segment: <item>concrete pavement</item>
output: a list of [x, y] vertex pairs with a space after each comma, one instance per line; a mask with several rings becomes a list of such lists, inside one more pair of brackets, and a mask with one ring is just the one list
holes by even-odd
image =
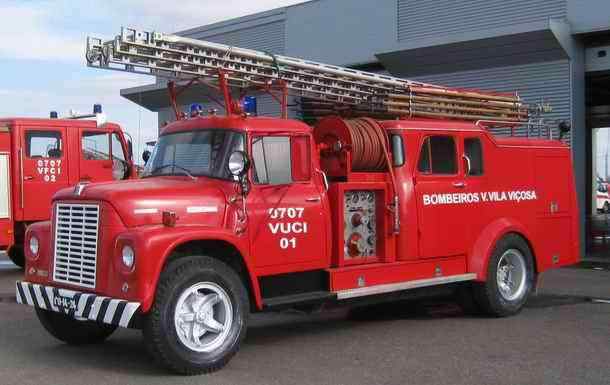
[[[351, 321], [343, 310], [315, 315], [269, 314], [254, 316], [241, 351], [226, 368], [210, 376], [186, 377], [173, 376], [155, 365], [146, 353], [138, 331], [120, 330], [103, 345], [84, 347], [70, 347], [57, 342], [41, 328], [32, 309], [0, 301], [0, 383], [5, 384], [169, 384], [367, 384], [597, 384], [610, 384], [610, 305], [590, 302], [589, 297], [610, 297], [610, 272], [587, 269], [563, 269], [545, 274], [538, 294], [521, 314], [511, 318], [493, 319], [464, 316], [454, 304], [441, 300], [415, 303], [404, 310], [362, 321]], [[7, 284], [3, 281], [15, 279], [19, 274], [14, 271], [0, 276], [0, 293]]]

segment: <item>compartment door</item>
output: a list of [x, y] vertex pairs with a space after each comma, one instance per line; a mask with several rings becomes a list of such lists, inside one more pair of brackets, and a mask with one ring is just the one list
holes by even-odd
[[573, 218], [569, 187], [572, 186], [570, 172], [565, 172], [571, 167], [570, 160], [567, 156], [536, 156], [535, 161], [535, 167], [536, 187], [538, 198], [537, 221], [536, 225], [539, 244], [537, 250], [537, 259], [538, 267], [542, 271], [551, 267], [556, 267], [564, 264], [568, 261], [573, 260], [574, 256], [570, 255], [572, 250], [571, 246], [574, 239], [578, 235], [572, 233], [573, 222], [577, 218]]

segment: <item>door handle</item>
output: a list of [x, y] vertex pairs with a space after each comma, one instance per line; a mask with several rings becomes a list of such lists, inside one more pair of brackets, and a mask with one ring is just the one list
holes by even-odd
[[308, 202], [320, 202], [321, 200], [321, 198], [319, 197], [309, 197], [311, 198], [306, 198], [305, 201]]
[[80, 180], [83, 181], [91, 181], [92, 177], [91, 179], [91, 176], [87, 175], [82, 175], [84, 176], [81, 176]]
[[464, 188], [466, 187], [466, 183], [462, 181], [458, 182], [454, 182], [452, 183], [454, 187], [459, 188]]
[[24, 182], [25, 181], [33, 180], [35, 178], [32, 176], [24, 176], [23, 180], [24, 178]]

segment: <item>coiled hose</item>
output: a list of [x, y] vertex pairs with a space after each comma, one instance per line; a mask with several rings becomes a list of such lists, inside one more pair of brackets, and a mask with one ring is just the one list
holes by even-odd
[[357, 119], [345, 120], [348, 129], [352, 140], [351, 148], [352, 160], [352, 170], [357, 171], [386, 171], [389, 165], [385, 149], [389, 147], [385, 131], [377, 121], [369, 118], [359, 118]]

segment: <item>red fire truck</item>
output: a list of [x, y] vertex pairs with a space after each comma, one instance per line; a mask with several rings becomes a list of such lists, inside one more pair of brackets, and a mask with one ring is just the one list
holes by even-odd
[[[104, 341], [117, 327], [141, 328], [153, 357], [172, 370], [183, 374], [207, 373], [221, 368], [234, 356], [244, 338], [250, 313], [287, 308], [309, 309], [393, 301], [412, 295], [431, 295], [441, 289], [456, 290], [478, 310], [497, 317], [519, 313], [543, 271], [579, 261], [578, 218], [570, 151], [560, 140], [493, 136], [488, 127], [503, 124], [515, 129], [529, 114], [517, 96], [452, 89], [173, 36], [125, 29], [112, 42], [90, 39], [86, 56], [91, 66], [144, 72], [176, 79], [215, 81], [224, 96], [226, 115], [200, 116], [196, 107], [190, 119], [182, 118], [164, 127], [141, 179], [84, 185], [60, 191], [54, 198], [52, 220], [30, 226], [26, 235], [26, 275], [16, 286], [18, 302], [34, 306], [42, 325], [55, 337], [72, 345]], [[231, 87], [255, 87], [279, 97], [284, 119], [249, 116], [252, 98], [241, 106]], [[313, 125], [287, 117], [287, 94], [299, 95]], [[170, 82], [170, 96], [178, 93]]]
[[[131, 146], [118, 125], [104, 122], [104, 115], [100, 105], [96, 105], [94, 114], [73, 116], [68, 119], [58, 119], [55, 112], [51, 113], [52, 118], [46, 119], [22, 118], [0, 118], [0, 250], [6, 250], [12, 261], [20, 267], [24, 267], [23, 243], [26, 227], [32, 223], [49, 219], [52, 195], [59, 190], [83, 182], [107, 181], [125, 179], [131, 175], [132, 165], [130, 153]], [[96, 120], [83, 119], [90, 116]]]

